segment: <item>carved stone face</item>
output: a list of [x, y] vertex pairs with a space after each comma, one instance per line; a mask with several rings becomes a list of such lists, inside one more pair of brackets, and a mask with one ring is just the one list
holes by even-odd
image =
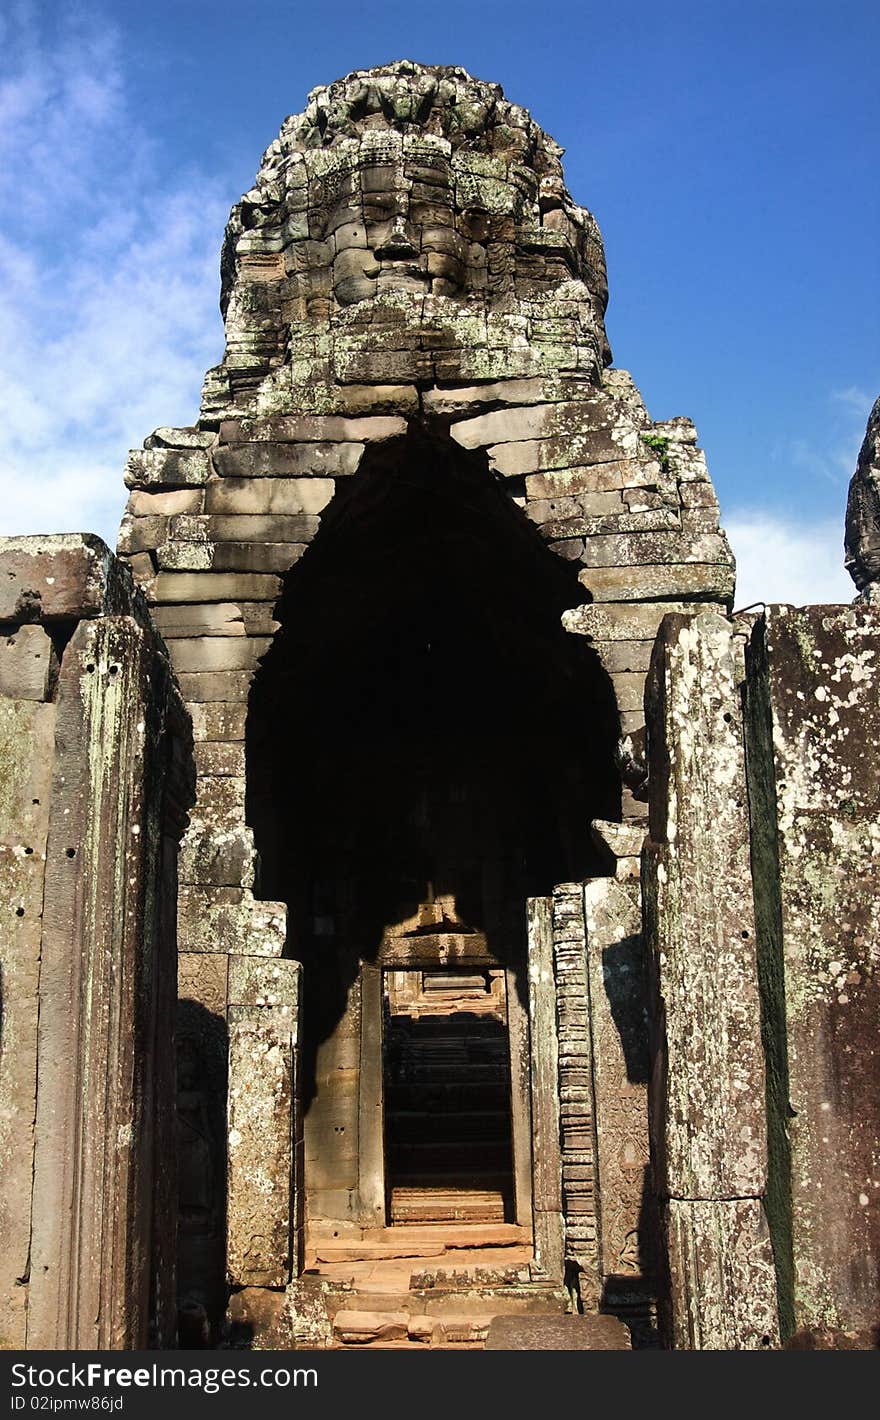
[[344, 196], [328, 210], [324, 237], [332, 246], [331, 282], [334, 296], [339, 305], [348, 305], [393, 290], [429, 291], [443, 295], [458, 295], [465, 286], [466, 245], [456, 228], [455, 197], [451, 165], [445, 154], [422, 154], [422, 164], [406, 163], [402, 151], [394, 162], [382, 162], [369, 150], [358, 155], [344, 184]]
[[[386, 70], [359, 73], [312, 95], [305, 113], [289, 118], [265, 155], [255, 185], [233, 209], [224, 242], [221, 303], [227, 327], [227, 362], [234, 385], [252, 389], [264, 374], [285, 364], [300, 338], [310, 339], [314, 327], [352, 329], [384, 324], [384, 348], [391, 349], [388, 326], [404, 324], [411, 330], [440, 321], [448, 335], [450, 323], [476, 315], [477, 325], [458, 325], [448, 348], [465, 348], [480, 340], [479, 318], [489, 315], [513, 322], [503, 341], [496, 333], [493, 348], [536, 337], [542, 369], [550, 358], [546, 347], [577, 343], [583, 362], [591, 349], [599, 366], [610, 361], [603, 321], [607, 290], [602, 240], [591, 214], [573, 202], [565, 187], [557, 145], [499, 91], [456, 70], [424, 70], [405, 62]], [[385, 296], [413, 298], [382, 303]]]

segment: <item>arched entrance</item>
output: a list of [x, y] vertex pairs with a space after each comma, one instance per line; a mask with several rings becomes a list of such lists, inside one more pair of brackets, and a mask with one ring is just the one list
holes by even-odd
[[302, 1106], [305, 1112], [305, 1197], [309, 1226], [330, 1230], [452, 1216], [530, 1222], [530, 1126], [526, 899], [601, 870], [588, 832], [591, 818], [618, 818], [620, 790], [612, 753], [619, 731], [613, 692], [592, 651], [562, 630], [559, 615], [584, 597], [570, 567], [547, 549], [521, 511], [489, 473], [483, 454], [467, 454], [447, 439], [414, 432], [368, 450], [357, 475], [338, 491], [312, 547], [288, 575], [278, 614], [282, 627], [251, 688], [247, 737], [248, 816], [259, 854], [258, 894], [289, 904], [287, 954], [303, 962]]

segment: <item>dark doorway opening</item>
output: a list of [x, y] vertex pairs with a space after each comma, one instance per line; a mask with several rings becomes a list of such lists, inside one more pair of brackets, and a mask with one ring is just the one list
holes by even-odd
[[385, 1186], [366, 1162], [364, 1076], [372, 1073], [381, 1094], [381, 988], [368, 1002], [365, 972], [381, 969], [388, 937], [412, 946], [411, 961], [424, 964], [423, 934], [478, 944], [479, 960], [504, 969], [523, 1016], [527, 1011], [525, 899], [605, 868], [591, 842], [590, 820], [619, 817], [620, 784], [614, 761], [619, 725], [613, 690], [592, 649], [561, 628], [561, 612], [585, 600], [575, 567], [551, 553], [481, 454], [465, 453], [448, 438], [415, 428], [408, 436], [368, 448], [357, 476], [341, 482], [312, 547], [288, 575], [277, 613], [281, 628], [252, 687], [247, 727], [247, 813], [261, 858], [257, 894], [289, 904], [288, 953], [302, 962], [304, 1007], [300, 1088], [305, 1117], [306, 1200], [309, 1223], [381, 1223]]
[[457, 1222], [497, 1223], [514, 1221], [514, 1196], [510, 1066], [504, 973], [503, 969], [385, 971], [383, 1005], [384, 1126], [388, 1223]]

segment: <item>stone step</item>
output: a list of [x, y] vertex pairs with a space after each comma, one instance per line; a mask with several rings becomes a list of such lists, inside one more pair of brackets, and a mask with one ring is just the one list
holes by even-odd
[[392, 1189], [389, 1211], [392, 1223], [443, 1221], [464, 1221], [494, 1223], [503, 1223], [505, 1219], [504, 1195], [501, 1191], [458, 1188], [400, 1187]]
[[414, 1241], [408, 1244], [404, 1241], [393, 1242], [343, 1241], [332, 1241], [316, 1243], [313, 1254], [317, 1263], [327, 1263], [439, 1257], [447, 1250], [443, 1241]]
[[344, 1297], [344, 1305], [333, 1313], [332, 1301], [328, 1300], [334, 1338], [340, 1345], [380, 1345], [408, 1341], [421, 1346], [435, 1346], [484, 1343], [491, 1324], [499, 1317], [521, 1317], [562, 1318], [566, 1296], [547, 1287], [531, 1285], [513, 1293], [497, 1289], [481, 1292], [477, 1290], [378, 1294], [351, 1292]]
[[347, 1345], [369, 1344], [378, 1341], [406, 1340], [408, 1335], [409, 1315], [404, 1311], [380, 1310], [363, 1311], [351, 1309], [337, 1312], [333, 1322], [333, 1334], [335, 1339]]
[[361, 1243], [386, 1244], [408, 1248], [423, 1245], [432, 1250], [426, 1253], [398, 1252], [398, 1256], [435, 1255], [434, 1248], [438, 1245], [449, 1250], [462, 1250], [529, 1246], [532, 1241], [531, 1229], [511, 1223], [430, 1222], [419, 1224], [396, 1224], [381, 1228], [365, 1228], [360, 1225], [314, 1220], [309, 1223], [307, 1251], [313, 1251], [315, 1247], [328, 1245], [355, 1246]]
[[459, 1250], [529, 1245], [532, 1241], [531, 1229], [510, 1223], [475, 1223], [453, 1222], [419, 1225], [399, 1224], [376, 1231], [376, 1241], [412, 1242], [421, 1239], [428, 1241], [433, 1238], [442, 1238], [446, 1250]]

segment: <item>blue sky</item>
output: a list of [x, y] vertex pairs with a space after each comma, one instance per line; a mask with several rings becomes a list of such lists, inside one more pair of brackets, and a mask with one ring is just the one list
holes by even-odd
[[113, 542], [123, 502], [123, 456], [157, 425], [193, 421], [203, 372], [223, 349], [217, 305], [219, 245], [228, 208], [251, 184], [261, 155], [287, 113], [302, 109], [308, 90], [354, 69], [402, 57], [461, 66], [501, 85], [565, 146], [568, 187], [596, 215], [606, 240], [611, 291], [608, 325], [616, 363], [631, 370], [655, 418], [688, 413], [697, 424], [740, 564], [739, 605], [756, 599], [841, 600], [853, 595], [842, 569], [842, 521], [847, 487], [870, 405], [880, 389], [880, 201], [876, 177], [880, 103], [876, 74], [880, 13], [876, 0], [811, 3], [561, 3], [555, 0], [380, 4], [191, 0], [68, 5], [4, 1], [0, 23], [0, 371], [4, 432], [0, 444], [0, 531], [92, 529]]

